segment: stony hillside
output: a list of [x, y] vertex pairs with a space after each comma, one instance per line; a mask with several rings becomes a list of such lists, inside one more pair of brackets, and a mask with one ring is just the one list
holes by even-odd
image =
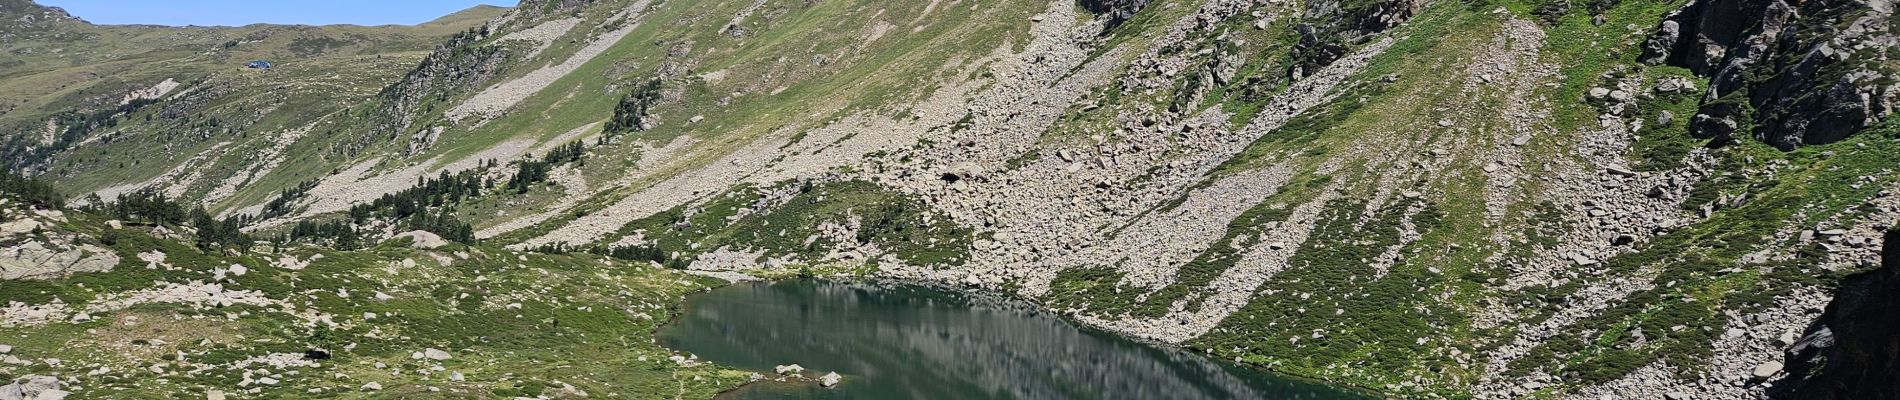
[[[238, 235], [275, 239], [274, 246], [357, 250], [404, 231], [424, 230], [495, 253], [516, 251], [700, 271], [848, 271], [1010, 292], [1114, 332], [1187, 347], [1249, 365], [1410, 398], [1750, 398], [1787, 384], [1788, 351], [1811, 358], [1815, 329], [1840, 283], [1880, 264], [1881, 235], [1900, 217], [1900, 123], [1888, 120], [1900, 91], [1892, 1], [1518, 0], [1099, 0], [1009, 1], [531, 0], [475, 27], [312, 28], [304, 33], [346, 42], [264, 73], [226, 69], [195, 76], [55, 51], [84, 40], [159, 49], [138, 40], [277, 32], [259, 44], [283, 53], [246, 53], [249, 40], [179, 51], [194, 60], [302, 57], [288, 27], [160, 30], [90, 26], [37, 6], [6, 3], [0, 38], [22, 61], [0, 70], [0, 89], [23, 94], [7, 112], [10, 166], [71, 192], [73, 204], [122, 204], [183, 199]], [[352, 36], [348, 29], [384, 29], [446, 37], [415, 48], [399, 33]], [[83, 91], [38, 76], [92, 76]], [[88, 72], [121, 64], [123, 73]]]

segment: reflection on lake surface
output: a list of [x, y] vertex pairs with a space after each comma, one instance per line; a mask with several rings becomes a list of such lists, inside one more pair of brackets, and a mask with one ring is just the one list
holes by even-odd
[[755, 371], [771, 371], [775, 365], [801, 364], [810, 378], [834, 371], [846, 377], [837, 388], [822, 388], [812, 384], [770, 383], [749, 385], [724, 397], [743, 399], [1366, 399], [1354, 392], [1238, 367], [1183, 351], [1152, 346], [1091, 329], [1083, 329], [1018, 301], [994, 299], [917, 286], [793, 280], [774, 283], [742, 283], [689, 297], [681, 319], [661, 329], [660, 338], [671, 348], [695, 354], [703, 360]]

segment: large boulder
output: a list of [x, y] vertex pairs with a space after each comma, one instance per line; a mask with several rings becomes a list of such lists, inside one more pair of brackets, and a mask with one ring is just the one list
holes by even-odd
[[448, 245], [450, 243], [433, 232], [418, 230], [395, 234], [391, 239], [407, 238], [411, 239], [411, 246], [420, 249], [433, 249]]
[[72, 393], [61, 390], [61, 381], [56, 377], [41, 375], [28, 375], [13, 383], [0, 388], [0, 400], [58, 400], [63, 399]]

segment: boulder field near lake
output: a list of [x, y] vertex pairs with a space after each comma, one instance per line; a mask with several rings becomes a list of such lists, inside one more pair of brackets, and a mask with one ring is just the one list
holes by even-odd
[[[1900, 120], [1900, 23], [1892, 0], [523, 0], [513, 8], [479, 6], [414, 26], [105, 26], [29, 0], [0, 0], [0, 339], [0, 399], [599, 398], [920, 397], [921, 378], [954, 377], [954, 398], [1124, 398], [1146, 393], [1446, 399], [1900, 399], [1900, 265]], [[1141, 366], [1108, 377], [1101, 365]]]

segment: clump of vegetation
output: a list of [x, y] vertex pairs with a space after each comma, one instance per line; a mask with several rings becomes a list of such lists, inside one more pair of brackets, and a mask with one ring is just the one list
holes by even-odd
[[45, 181], [11, 172], [0, 172], [0, 195], [4, 195], [15, 200], [27, 203], [37, 207], [49, 209], [59, 209], [65, 207], [65, 197], [53, 186]]
[[658, 122], [652, 119], [651, 108], [658, 104], [663, 86], [663, 81], [656, 78], [651, 79], [640, 85], [623, 97], [615, 107], [613, 114], [605, 126], [605, 131], [609, 133], [621, 133], [647, 130]]
[[1050, 284], [1049, 292], [1040, 300], [1047, 306], [1054, 309], [1076, 309], [1093, 312], [1112, 310], [1130, 310], [1138, 303], [1137, 297], [1141, 292], [1137, 290], [1125, 288], [1121, 283], [1127, 274], [1112, 267], [1081, 267], [1060, 270]]
[[556, 167], [562, 164], [580, 162], [585, 154], [585, 149], [580, 140], [557, 146], [539, 160], [525, 160], [517, 162], [517, 170], [504, 187], [517, 194], [526, 193], [532, 189], [534, 184], [544, 182], [550, 178], [550, 172]]
[[128, 193], [120, 194], [111, 204], [102, 206], [118, 219], [128, 222], [137, 223], [141, 222], [150, 225], [175, 225], [184, 223], [190, 216], [189, 210], [181, 201], [149, 188]]

